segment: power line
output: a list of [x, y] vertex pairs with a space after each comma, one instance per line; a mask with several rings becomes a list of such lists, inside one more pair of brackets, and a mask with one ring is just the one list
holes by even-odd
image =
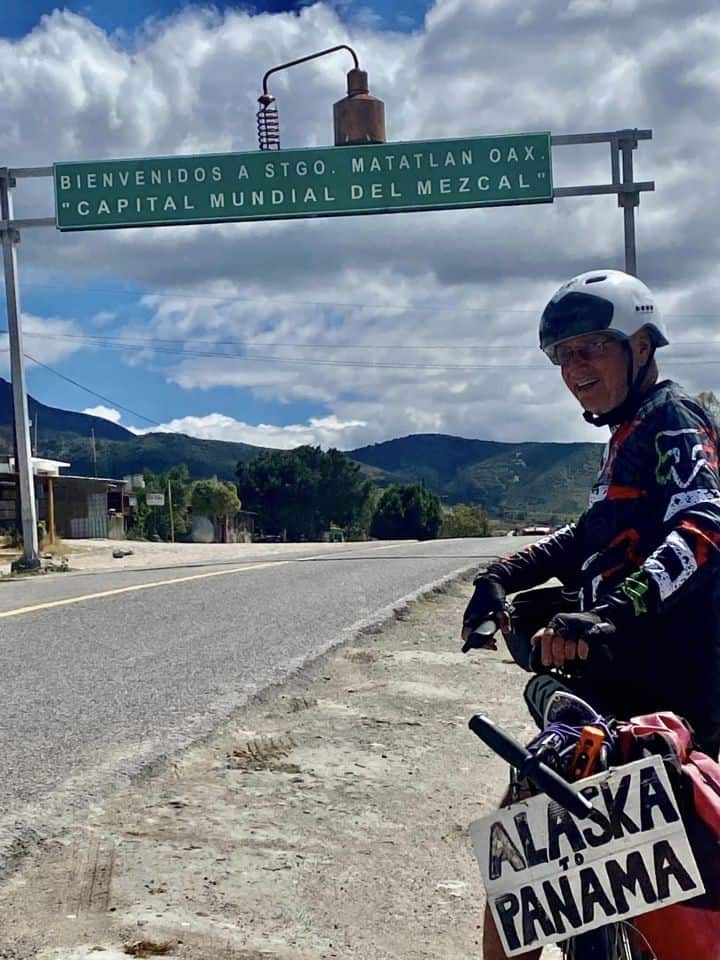
[[[65, 333], [36, 333], [24, 331], [24, 337], [85, 342], [105, 347], [114, 344], [125, 345], [139, 349], [146, 349], [156, 344], [176, 344], [205, 343], [217, 346], [243, 346], [247, 348], [259, 347], [317, 349], [415, 350], [501, 350], [538, 349], [537, 341], [515, 341], [511, 343], [427, 343], [377, 344], [314, 342], [293, 341], [289, 342], [259, 341], [255, 339], [241, 338], [218, 339], [206, 337], [188, 337], [168, 338], [135, 336], [131, 337], [113, 334]], [[697, 341], [673, 340], [672, 347], [701, 347], [705, 349], [713, 345], [720, 347], [720, 339]], [[0, 330], [0, 335], [9, 333], [6, 328]]]
[[156, 426], [162, 426], [159, 422], [127, 407], [87, 387], [75, 380], [61, 373], [48, 365], [25, 353], [24, 357], [39, 366], [47, 370], [67, 382], [75, 386], [93, 396], [110, 404], [114, 407], [124, 411], [142, 419]]
[[[217, 346], [225, 345], [250, 347], [265, 346], [277, 348], [339, 349], [405, 350], [416, 349], [446, 350], [493, 349], [516, 349], [520, 346], [528, 349], [537, 348], [537, 341], [491, 344], [454, 343], [450, 344], [431, 343], [427, 344], [375, 344], [312, 342], [266, 342], [244, 338], [232, 338], [224, 340], [198, 337], [173, 338], [129, 337], [106, 334], [58, 334], [24, 332], [24, 336], [48, 339], [62, 339], [93, 342], [103, 345], [107, 342], [134, 345], [142, 345], [165, 344], [207, 343]], [[8, 330], [2, 329], [0, 334], [6, 334]], [[698, 345], [707, 346], [705, 341]]]
[[[227, 345], [236, 345], [249, 347], [266, 346], [277, 348], [345, 349], [402, 350], [496, 350], [538, 349], [538, 341], [515, 341], [511, 343], [461, 343], [445, 344], [441, 343], [389, 344], [342, 343], [326, 341], [320, 342], [286, 342], [262, 341], [244, 338], [232, 338], [225, 340], [197, 337], [175, 338], [133, 337], [93, 334], [44, 334], [25, 334], [25, 335], [45, 338], [127, 343], [132, 344], [167, 344], [208, 343], [216, 346]], [[714, 340], [692, 341], [673, 340], [672, 346], [688, 346], [705, 348], [709, 345], [716, 345], [720, 347], [720, 339]]]
[[[93, 347], [112, 350], [151, 350], [156, 353], [185, 358], [202, 359], [234, 360], [240, 362], [266, 362], [285, 365], [306, 366], [350, 367], [365, 369], [461, 370], [473, 371], [483, 369], [548, 370], [547, 363], [494, 362], [490, 363], [476, 362], [463, 364], [459, 363], [425, 363], [418, 361], [391, 361], [336, 359], [320, 359], [304, 357], [283, 357], [272, 354], [240, 353], [178, 349], [155, 344], [180, 341], [161, 341], [103, 340], [87, 338], [81, 335], [43, 334], [29, 334], [24, 336], [42, 339], [69, 339], [81, 342], [87, 342]], [[720, 359], [696, 358], [680, 358], [670, 358], [673, 365], [692, 366], [714, 365], [720, 363]], [[489, 347], [476, 348], [486, 353]], [[424, 349], [405, 347], [406, 350]], [[698, 344], [707, 348], [708, 343]]]
[[102, 342], [106, 341], [133, 344], [169, 344], [206, 343], [218, 346], [224, 345], [254, 347], [332, 349], [404, 350], [416, 349], [421, 350], [517, 349], [522, 346], [528, 349], [537, 348], [537, 342], [530, 342], [482, 345], [467, 343], [442, 344], [438, 343], [420, 344], [371, 344], [326, 342], [288, 342], [258, 341], [253, 339], [233, 338], [225, 340], [198, 337], [176, 338], [148, 338], [144, 337], [130, 338], [111, 335], [73, 334], [25, 334], [25, 336], [48, 337], [55, 339], [85, 340]]
[[[369, 361], [335, 359], [292, 358], [261, 354], [247, 354], [207, 351], [174, 350], [169, 348], [155, 347], [153, 352], [186, 358], [203, 359], [233, 360], [239, 362], [268, 362], [276, 364], [363, 368], [374, 369], [459, 370], [473, 371], [480, 369], [510, 368], [517, 369], [548, 369], [545, 364], [496, 363], [492, 364], [477, 363], [469, 364]], [[123, 350], [133, 349], [148, 350], [147, 346], [135, 347], [119, 344], [104, 344], [104, 349]]]

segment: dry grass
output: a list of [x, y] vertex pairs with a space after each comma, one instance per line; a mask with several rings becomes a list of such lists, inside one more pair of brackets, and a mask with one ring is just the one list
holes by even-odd
[[[77, 552], [77, 549], [64, 543], [60, 537], [56, 536], [53, 543], [46, 537], [41, 540], [39, 546], [39, 552], [42, 554], [48, 554], [54, 557], [63, 556]], [[0, 533], [0, 553], [9, 559], [14, 558], [22, 553], [22, 546], [13, 535], [5, 533]]]
[[346, 659], [352, 662], [361, 663], [370, 663], [374, 662], [378, 659], [378, 655], [375, 651], [367, 649], [361, 649], [357, 650], [350, 650], [345, 655]]
[[227, 764], [229, 768], [250, 771], [276, 768], [278, 761], [287, 756], [295, 746], [291, 737], [259, 737], [246, 743], [243, 747], [235, 749], [227, 755]]
[[72, 553], [84, 552], [63, 542], [62, 538], [56, 536], [54, 542], [50, 542], [49, 538], [44, 538], [40, 547], [40, 552], [48, 554], [54, 557], [71, 555]]
[[124, 952], [130, 956], [139, 957], [146, 957], [166, 955], [172, 951], [176, 944], [172, 942], [168, 941], [158, 943], [153, 941], [143, 940], [124, 945]]
[[313, 698], [304, 697], [293, 697], [290, 699], [288, 704], [290, 711], [294, 713], [317, 706], [317, 700]]

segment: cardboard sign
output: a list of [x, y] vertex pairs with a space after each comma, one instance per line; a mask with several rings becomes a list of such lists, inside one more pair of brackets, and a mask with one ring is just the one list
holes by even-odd
[[649, 757], [584, 780], [571, 786], [592, 801], [595, 813], [582, 821], [542, 794], [496, 812], [471, 824], [470, 833], [495, 922], [507, 956], [514, 956], [534, 947], [565, 940], [570, 936], [700, 895], [704, 890], [662, 759]]

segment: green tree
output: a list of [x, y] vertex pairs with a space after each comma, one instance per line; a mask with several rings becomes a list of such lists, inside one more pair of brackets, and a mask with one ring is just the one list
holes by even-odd
[[345, 529], [358, 523], [372, 486], [363, 476], [360, 467], [339, 451], [332, 449], [324, 453], [319, 447], [303, 446], [291, 451], [266, 451], [249, 462], [237, 464], [238, 489], [246, 508], [259, 513], [259, 524], [265, 533], [286, 534], [289, 539], [316, 539], [333, 524]]
[[371, 524], [371, 536], [381, 539], [402, 539], [410, 535], [405, 532], [404, 512], [399, 486], [391, 486], [384, 491], [380, 497]]
[[374, 484], [370, 484], [367, 496], [360, 510], [353, 521], [345, 529], [346, 540], [363, 541], [370, 538], [372, 521], [379, 501], [382, 494], [381, 488]]
[[191, 503], [193, 514], [205, 516], [212, 519], [216, 517], [234, 515], [242, 507], [235, 485], [228, 481], [223, 481], [214, 477], [209, 479], [199, 480], [192, 485], [191, 494]]
[[372, 521], [371, 530], [372, 535], [380, 539], [432, 539], [437, 537], [442, 521], [442, 510], [439, 499], [422, 484], [409, 484], [389, 487], [380, 498]]
[[462, 503], [451, 506], [444, 514], [438, 537], [443, 538], [474, 537], [486, 537], [490, 535], [490, 525], [488, 517], [482, 507]]
[[[137, 497], [138, 505], [133, 514], [133, 522], [128, 531], [128, 536], [132, 539], [143, 539], [158, 536], [163, 540], [170, 540], [172, 535], [177, 539], [181, 539], [189, 533], [191, 526], [189, 511], [191, 484], [188, 468], [185, 463], [171, 468], [166, 472], [156, 474], [148, 470], [144, 472], [145, 488], [133, 492]], [[162, 493], [166, 499], [163, 507], [147, 506], [147, 493]], [[172, 501], [172, 525], [170, 520], [171, 499]], [[168, 485], [171, 490], [168, 497]]]

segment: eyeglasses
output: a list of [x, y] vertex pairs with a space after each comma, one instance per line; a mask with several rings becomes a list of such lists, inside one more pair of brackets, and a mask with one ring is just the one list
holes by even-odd
[[553, 363], [565, 367], [569, 366], [577, 361], [588, 361], [602, 356], [607, 350], [609, 346], [615, 342], [613, 338], [597, 338], [573, 347], [561, 343], [554, 351]]

